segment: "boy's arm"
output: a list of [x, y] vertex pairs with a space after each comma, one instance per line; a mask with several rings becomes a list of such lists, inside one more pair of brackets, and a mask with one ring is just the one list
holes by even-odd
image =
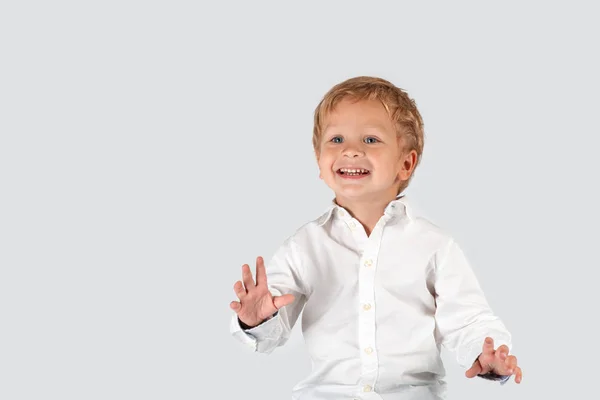
[[280, 296], [284, 294], [294, 294], [294, 301], [290, 304], [279, 309], [271, 317], [254, 327], [247, 326], [238, 318], [237, 313], [233, 315], [230, 324], [230, 331], [233, 336], [257, 352], [270, 353], [276, 348], [286, 343], [307, 300], [307, 294], [304, 269], [307, 265], [303, 261], [303, 254], [293, 239], [289, 237], [279, 248], [266, 266], [267, 283], [269, 290], [273, 296]]
[[[434, 264], [435, 271], [436, 323], [444, 347], [455, 353], [458, 364], [468, 370], [478, 358], [481, 353], [483, 344], [486, 337], [491, 337], [496, 346], [506, 345], [512, 351], [512, 336], [498, 316], [494, 314], [488, 303], [473, 271], [461, 248], [452, 239], [441, 253], [436, 256]], [[487, 379], [505, 381], [511, 377], [494, 376], [488, 374], [480, 377]]]

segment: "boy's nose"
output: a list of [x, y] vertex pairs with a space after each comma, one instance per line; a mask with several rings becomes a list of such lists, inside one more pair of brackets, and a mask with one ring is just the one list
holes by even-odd
[[349, 157], [357, 157], [364, 156], [364, 151], [363, 151], [359, 148], [356, 146], [349, 146], [344, 149], [343, 154], [344, 156]]

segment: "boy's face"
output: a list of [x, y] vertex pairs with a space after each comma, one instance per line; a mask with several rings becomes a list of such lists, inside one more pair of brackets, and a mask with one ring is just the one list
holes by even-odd
[[357, 102], [344, 98], [326, 119], [321, 140], [317, 152], [318, 165], [320, 170], [320, 176], [335, 193], [337, 199], [348, 202], [381, 199], [390, 201], [396, 197], [401, 180], [408, 180], [416, 162], [416, 151], [403, 152], [402, 140], [398, 137], [395, 127], [383, 105], [379, 101], [371, 100]]

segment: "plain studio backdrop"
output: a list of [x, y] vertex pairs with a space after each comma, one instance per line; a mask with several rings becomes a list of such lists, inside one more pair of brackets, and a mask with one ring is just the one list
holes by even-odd
[[317, 102], [332, 85], [355, 75], [376, 75], [390, 80], [414, 97], [425, 121], [426, 141], [423, 159], [407, 192], [425, 216], [453, 234], [464, 248], [491, 305], [513, 334], [515, 353], [524, 372], [523, 384], [501, 385], [464, 377], [452, 354], [444, 353], [450, 399], [541, 399], [592, 391], [597, 373], [596, 307], [598, 219], [599, 71], [597, 39], [600, 33], [592, 3], [504, 2], [494, 5], [472, 2], [407, 5], [397, 2], [230, 3], [113, 1], [93, 2], [3, 2], [0, 8], [0, 399], [288, 399], [292, 388], [311, 369], [298, 324], [288, 344], [269, 355], [254, 354], [228, 334], [234, 283], [240, 277], [241, 265], [261, 255], [268, 258], [285, 237], [324, 211], [333, 195], [320, 179], [311, 146], [312, 114]]

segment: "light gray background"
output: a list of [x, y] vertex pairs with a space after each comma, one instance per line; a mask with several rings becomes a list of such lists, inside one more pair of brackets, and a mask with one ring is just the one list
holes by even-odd
[[310, 366], [298, 328], [287, 345], [268, 356], [251, 353], [229, 336], [230, 303], [241, 265], [262, 255], [268, 258], [283, 239], [302, 224], [320, 214], [333, 195], [319, 179], [311, 147], [312, 111], [329, 86], [354, 75], [379, 75], [392, 81], [414, 96], [426, 122], [425, 155], [408, 193], [427, 217], [454, 234], [468, 254], [490, 303], [514, 334], [515, 352], [524, 371], [523, 383], [503, 386], [465, 378], [450, 353], [445, 355], [451, 399], [475, 398], [500, 399], [564, 398], [576, 390], [591, 391], [597, 378], [597, 278], [598, 205], [597, 177], [599, 62], [597, 13], [591, 3], [503, 2], [494, 6], [474, 2], [403, 5], [398, 3], [306, 2], [295, 4], [247, 2], [201, 5], [194, 1], [11, 2], [0, 5], [0, 399], [288, 399], [293, 385], [308, 373]]

